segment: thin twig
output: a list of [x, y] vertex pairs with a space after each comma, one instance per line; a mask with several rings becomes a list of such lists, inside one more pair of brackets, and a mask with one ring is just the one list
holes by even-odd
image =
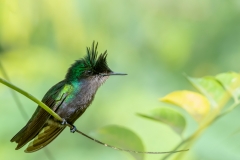
[[[95, 142], [104, 146], [107, 147], [117, 150], [122, 151], [133, 153], [142, 154], [161, 154], [174, 153], [186, 151], [190, 150], [189, 149], [183, 150], [174, 151], [164, 152], [148, 152], [136, 151], [125, 149], [120, 148], [113, 146], [110, 145], [102, 142], [89, 136], [82, 132], [76, 129], [76, 132], [88, 138], [89, 139], [90, 139]], [[75, 127], [69, 124], [67, 124], [68, 127], [72, 128]]]
[[[173, 151], [178, 149], [184, 144], [188, 141], [189, 137], [188, 139], [182, 140], [173, 150]], [[162, 160], [166, 160], [168, 158], [173, 154], [171, 153], [167, 155], [162, 158]]]
[[36, 98], [30, 94], [14, 85], [1, 78], [0, 77], [0, 82], [11, 88], [25, 96], [30, 99], [36, 103], [50, 114], [55, 118], [60, 121], [63, 121], [63, 119], [57, 114], [42, 102], [40, 101]]
[[[25, 96], [36, 103], [50, 114], [55, 118], [60, 121], [63, 122], [64, 120], [57, 114], [42, 102], [40, 101], [36, 98], [30, 94], [14, 85], [1, 78], [0, 77], [0, 82], [13, 89]], [[184, 150], [175, 151], [165, 152], [148, 152], [136, 151], [125, 149], [115, 147], [102, 142], [91, 137], [80, 131], [76, 129], [76, 132], [86, 137], [87, 138], [92, 140], [102, 145], [116, 150], [129, 152], [133, 153], [152, 154], [159, 154], [174, 153], [179, 152], [188, 151], [188, 149]], [[68, 123], [66, 125], [72, 129], [74, 126]]]

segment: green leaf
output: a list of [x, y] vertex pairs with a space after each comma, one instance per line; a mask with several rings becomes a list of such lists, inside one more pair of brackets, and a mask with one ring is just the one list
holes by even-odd
[[[121, 126], [114, 125], [111, 125], [107, 126], [100, 128], [94, 132], [92, 132], [92, 135], [97, 139], [103, 142], [116, 147], [131, 150], [140, 151], [144, 151], [144, 147], [142, 142], [139, 136], [131, 130]], [[129, 153], [137, 160], [143, 160], [144, 158], [144, 154], [139, 154]]]
[[228, 72], [226, 73], [218, 74], [216, 77], [216, 78], [224, 87], [233, 97], [236, 100], [234, 101], [238, 101], [238, 99], [240, 96], [240, 74], [233, 72]]
[[188, 79], [193, 85], [196, 88], [204, 95], [206, 96], [211, 104], [211, 107], [214, 109], [219, 109], [219, 107], [222, 107], [229, 99], [230, 98], [228, 93], [225, 90], [222, 84], [217, 80], [213, 77], [209, 77], [197, 78], [187, 77]]
[[182, 91], [176, 91], [171, 93], [160, 99], [163, 103], [164, 102], [176, 105], [186, 110], [195, 120], [199, 122], [209, 113], [210, 107], [209, 101], [202, 95], [198, 93], [190, 91], [184, 90]]
[[181, 136], [181, 135], [185, 128], [186, 124], [185, 118], [178, 112], [174, 110], [167, 108], [158, 108], [153, 110], [149, 113], [145, 114], [138, 114], [139, 116], [150, 119], [163, 123], [164, 123], [171, 127], [175, 132]]

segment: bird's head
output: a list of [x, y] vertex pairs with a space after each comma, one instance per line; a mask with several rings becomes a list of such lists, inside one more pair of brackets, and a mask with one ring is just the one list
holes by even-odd
[[123, 73], [116, 73], [111, 70], [108, 66], [106, 58], [107, 58], [107, 51], [98, 55], [97, 46], [98, 48], [98, 44], [97, 42], [95, 46], [95, 42], [93, 42], [92, 47], [87, 47], [87, 55], [83, 58], [79, 60], [78, 60], [69, 68], [67, 73], [66, 76], [66, 80], [72, 81], [79, 80], [86, 78], [96, 77], [102, 79], [107, 79], [109, 76], [114, 75], [127, 75]]

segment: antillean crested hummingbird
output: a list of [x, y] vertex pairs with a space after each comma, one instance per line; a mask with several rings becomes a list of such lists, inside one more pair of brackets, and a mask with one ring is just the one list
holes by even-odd
[[[97, 91], [100, 86], [112, 75], [125, 75], [127, 74], [113, 72], [108, 66], [106, 59], [107, 55], [107, 51], [98, 55], [97, 49], [98, 43], [96, 45], [93, 41], [92, 48], [87, 48], [87, 55], [83, 58], [77, 61], [69, 68], [64, 80], [61, 81], [50, 88], [41, 101], [44, 103], [54, 111], [68, 123], [73, 124], [85, 111], [92, 102]], [[55, 139], [66, 127], [66, 123], [63, 123], [57, 120], [47, 112], [39, 106], [38, 106], [34, 113], [30, 119], [27, 123], [10, 141], [18, 143], [16, 150], [20, 149], [22, 147], [30, 141], [33, 140], [28, 146], [25, 152], [34, 152], [39, 150], [47, 145]], [[76, 129], [75, 127], [69, 130], [73, 133]]]

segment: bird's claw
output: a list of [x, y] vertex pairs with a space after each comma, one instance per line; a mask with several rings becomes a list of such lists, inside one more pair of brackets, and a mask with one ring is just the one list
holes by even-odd
[[74, 127], [70, 128], [70, 132], [73, 133], [78, 129], [73, 125], [72, 126]]
[[[70, 124], [71, 125], [73, 127], [70, 128], [70, 132], [74, 133], [77, 129], [75, 126]], [[64, 118], [62, 118], [63, 120], [61, 124], [64, 125], [65, 125], [69, 124]]]
[[61, 124], [63, 125], [67, 125], [68, 124], [66, 120], [63, 118], [63, 120]]

